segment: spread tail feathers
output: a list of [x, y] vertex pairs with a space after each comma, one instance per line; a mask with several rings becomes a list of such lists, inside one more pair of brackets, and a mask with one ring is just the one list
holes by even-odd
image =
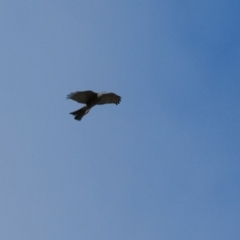
[[83, 116], [87, 114], [89, 111], [88, 106], [87, 108], [86, 106], [76, 111], [69, 113], [75, 116], [74, 118], [79, 121], [81, 120]]

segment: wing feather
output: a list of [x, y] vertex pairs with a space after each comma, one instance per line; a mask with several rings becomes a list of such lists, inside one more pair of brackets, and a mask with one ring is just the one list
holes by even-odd
[[89, 91], [81, 91], [73, 92], [68, 95], [67, 94], [67, 99], [71, 99], [80, 103], [86, 104], [93, 98], [97, 96], [97, 93], [96, 93], [92, 91], [88, 90]]
[[110, 104], [112, 103], [118, 105], [120, 103], [121, 99], [122, 98], [118, 95], [114, 93], [105, 93], [107, 94], [103, 94], [101, 97], [101, 100], [96, 104], [100, 105], [105, 104]]

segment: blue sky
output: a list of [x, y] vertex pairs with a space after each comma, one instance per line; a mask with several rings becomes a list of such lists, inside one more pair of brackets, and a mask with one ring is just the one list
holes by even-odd
[[[0, 2], [0, 77], [1, 81], [0, 168], [0, 238], [6, 240], [61, 240], [65, 239], [102, 240], [110, 239], [119, 240], [144, 240], [148, 239], [181, 240], [240, 239], [240, 208], [239, 172], [240, 168], [240, 112], [239, 108], [240, 64], [239, 1], [226, 0], [200, 1], [145, 1], [141, 0], [125, 1], [96, 0], [20, 1], [12, 0]], [[121, 104], [94, 107], [79, 123], [68, 113], [79, 108], [79, 104], [65, 98], [72, 91], [89, 90], [115, 92], [123, 97]]]

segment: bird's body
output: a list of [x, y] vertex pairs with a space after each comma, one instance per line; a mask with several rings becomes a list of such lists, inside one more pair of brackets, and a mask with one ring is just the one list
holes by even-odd
[[120, 103], [121, 99], [122, 98], [114, 93], [105, 93], [107, 92], [96, 93], [92, 91], [88, 90], [89, 91], [81, 91], [70, 93], [67, 97], [67, 99], [71, 99], [78, 102], [87, 105], [82, 108], [76, 111], [69, 113], [75, 116], [75, 119], [80, 121], [84, 115], [86, 115], [90, 110], [90, 109], [96, 105], [108, 104], [113, 103], [117, 105]]

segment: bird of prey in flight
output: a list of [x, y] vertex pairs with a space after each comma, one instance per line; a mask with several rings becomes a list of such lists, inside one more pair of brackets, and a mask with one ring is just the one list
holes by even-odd
[[108, 93], [104, 92], [96, 93], [92, 91], [88, 90], [89, 91], [79, 91], [71, 93], [68, 96], [67, 94], [67, 99], [71, 99], [80, 103], [85, 104], [85, 106], [78, 110], [70, 113], [71, 114], [73, 115], [76, 120], [80, 121], [84, 115], [86, 115], [90, 110], [90, 109], [96, 105], [100, 105], [113, 103], [117, 105], [120, 103], [121, 99], [122, 98], [114, 93]]

